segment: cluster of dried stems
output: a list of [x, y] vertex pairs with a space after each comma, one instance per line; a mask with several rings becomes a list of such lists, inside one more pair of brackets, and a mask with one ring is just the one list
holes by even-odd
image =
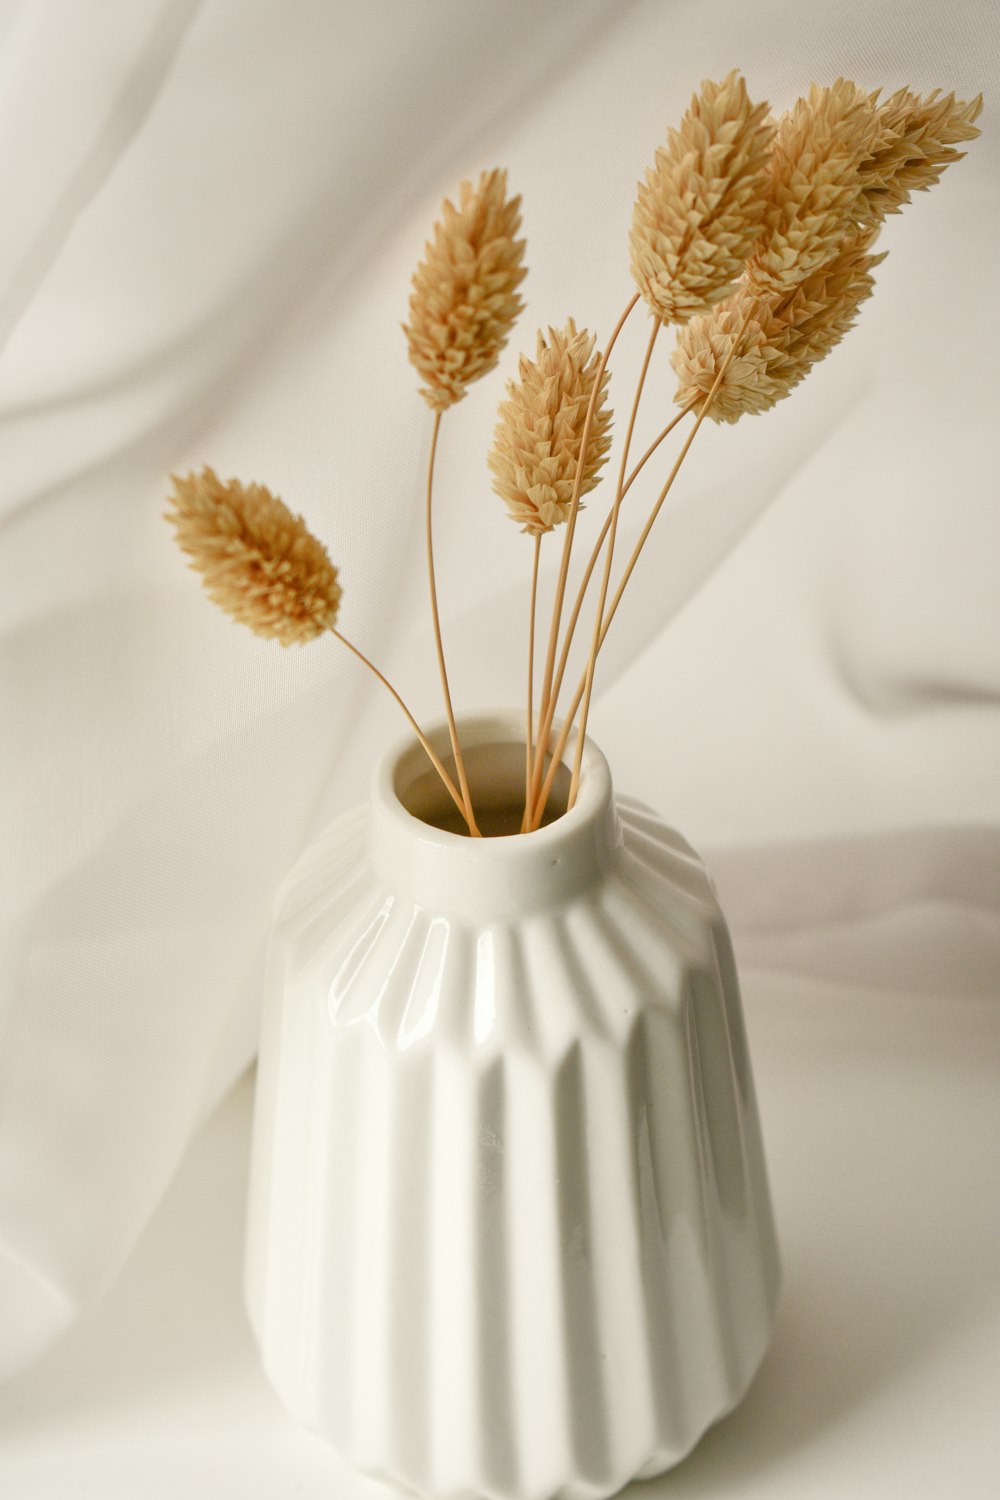
[[[638, 187], [628, 243], [635, 289], [604, 346], [572, 320], [538, 335], [534, 357], [522, 356], [499, 412], [489, 463], [494, 489], [533, 544], [529, 609], [523, 833], [541, 825], [557, 774], [575, 734], [568, 806], [576, 800], [598, 656], [650, 531], [703, 422], [728, 423], [767, 410], [791, 391], [849, 330], [873, 289], [874, 243], [884, 219], [935, 183], [975, 135], [982, 102], [901, 89], [882, 102], [847, 79], [812, 89], [778, 120], [751, 98], [736, 70], [720, 83], [705, 82]], [[426, 489], [425, 534], [432, 622], [452, 752], [449, 771], [391, 683], [336, 627], [342, 595], [337, 570], [306, 524], [263, 486], [220, 481], [211, 468], [175, 481], [168, 518], [214, 602], [257, 633], [290, 645], [331, 631], [394, 695], [473, 836], [479, 836], [451, 699], [437, 600], [432, 519], [434, 468], [442, 414], [496, 364], [523, 305], [518, 290], [525, 273], [519, 197], [508, 195], [506, 173], [495, 169], [461, 185], [457, 204], [446, 201], [414, 278], [405, 338], [433, 419]], [[582, 497], [597, 488], [612, 445], [608, 362], [621, 330], [641, 301], [652, 320], [631, 403], [613, 493], [564, 623], [571, 561]], [[630, 469], [632, 437], [658, 335], [668, 323], [678, 329], [673, 353], [678, 411]], [[619, 512], [628, 490], [684, 418], [692, 420], [612, 593]], [[535, 696], [536, 624], [542, 538], [561, 528], [562, 538], [539, 693]], [[555, 729], [570, 650], [593, 576], [600, 572], [585, 668]]]

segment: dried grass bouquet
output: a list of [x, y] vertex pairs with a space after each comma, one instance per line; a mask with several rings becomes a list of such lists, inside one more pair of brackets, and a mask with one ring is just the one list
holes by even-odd
[[[537, 334], [534, 356], [523, 355], [501, 402], [488, 467], [509, 515], [532, 539], [522, 833], [537, 829], [546, 814], [556, 773], [575, 734], [568, 806], [575, 801], [598, 656], [646, 539], [705, 418], [725, 424], [768, 410], [793, 389], [851, 328], [872, 289], [880, 226], [964, 154], [955, 147], [976, 137], [982, 98], [966, 102], [936, 90], [923, 98], [904, 87], [882, 102], [846, 79], [813, 88], [779, 119], [749, 98], [742, 75], [734, 71], [720, 83], [705, 82], [638, 186], [628, 241], [635, 291], [603, 347], [572, 319]], [[492, 170], [460, 186], [457, 204], [446, 200], [414, 277], [405, 340], [433, 416], [425, 516], [430, 606], [453, 760], [449, 772], [392, 684], [336, 627], [342, 595], [337, 569], [305, 523], [262, 485], [220, 480], [210, 468], [175, 480], [167, 518], [211, 597], [234, 618], [287, 647], [330, 631], [370, 669], [397, 700], [472, 835], [479, 836], [449, 689], [437, 600], [431, 524], [434, 466], [442, 415], [496, 365], [523, 305], [518, 289], [526, 274], [518, 197], [509, 195], [505, 171]], [[608, 360], [622, 328], [641, 300], [651, 318], [648, 344], [632, 397], [613, 492], [565, 621], [569, 573], [582, 499], [599, 485], [611, 448]], [[631, 468], [631, 443], [646, 377], [664, 325], [678, 328], [673, 354], [678, 412]], [[612, 591], [619, 510], [627, 493], [667, 438], [687, 418], [689, 428], [649, 510], [648, 517]], [[562, 544], [537, 704], [534, 666], [540, 554], [543, 538], [561, 528]], [[599, 572], [586, 666], [554, 733], [570, 650], [593, 576]]]

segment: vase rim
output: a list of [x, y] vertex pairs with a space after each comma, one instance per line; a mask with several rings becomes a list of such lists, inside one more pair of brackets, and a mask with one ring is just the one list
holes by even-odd
[[[605, 757], [589, 734], [585, 741], [578, 795], [575, 805], [541, 827], [526, 834], [519, 833], [492, 835], [482, 841], [484, 845], [539, 843], [553, 840], [593, 818], [604, 807], [611, 790], [610, 770]], [[401, 799], [395, 783], [400, 766], [408, 757], [430, 770], [430, 762], [417, 737], [412, 733], [398, 737], [375, 762], [371, 793], [405, 826], [414, 825], [426, 838], [445, 847], [468, 844], [468, 835], [440, 828], [411, 813]], [[524, 745], [524, 715], [512, 711], [495, 710], [455, 717], [462, 750], [492, 745]], [[456, 783], [448, 721], [442, 718], [423, 731]], [[558, 734], [562, 721], [553, 722], [553, 733]]]
[[[439, 905], [485, 918], [487, 911], [499, 914], [566, 896], [592, 882], [607, 865], [618, 839], [611, 775], [605, 756], [589, 737], [585, 743], [578, 796], [575, 805], [535, 831], [492, 834], [479, 839], [429, 823], [404, 804], [403, 796], [419, 782], [437, 788], [441, 785], [421, 744], [413, 734], [393, 743], [374, 765], [372, 781], [373, 853], [383, 878], [424, 905]], [[523, 787], [524, 715], [511, 711], [493, 711], [461, 716], [457, 725], [474, 795], [477, 761], [481, 775], [489, 772], [492, 757], [518, 747]], [[447, 721], [438, 721], [427, 732], [428, 739], [450, 771], [451, 745]]]

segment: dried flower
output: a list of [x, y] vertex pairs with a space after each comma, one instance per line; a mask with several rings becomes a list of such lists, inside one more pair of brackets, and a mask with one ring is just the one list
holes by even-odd
[[773, 140], [764, 233], [748, 264], [747, 277], [757, 295], [787, 292], [834, 256], [863, 215], [861, 167], [871, 153], [876, 131], [876, 114], [871, 98], [849, 80], [839, 79], [829, 87], [812, 86], [809, 95], [779, 119]]
[[[507, 399], [500, 404], [493, 446], [488, 460], [495, 492], [506, 502], [510, 515], [532, 534], [546, 533], [569, 518], [586, 416], [601, 358], [593, 336], [569, 319], [564, 329], [538, 333], [535, 360], [521, 356], [518, 380], [507, 382]], [[612, 412], [605, 402], [610, 371], [604, 370], [596, 403], [582, 473], [580, 495], [593, 491], [610, 448]]]
[[[903, 87], [876, 108], [876, 131], [869, 158], [861, 167], [863, 187], [862, 211], [867, 221], [876, 224], [908, 203], [912, 192], [927, 189], [938, 181], [943, 171], [966, 154], [955, 150], [954, 144], [973, 140], [981, 133], [974, 123], [982, 109], [982, 94], [970, 101], [956, 101], [953, 93], [943, 96], [936, 89], [924, 99]], [[877, 92], [870, 97], [874, 106], [877, 100]]]
[[294, 515], [283, 502], [262, 485], [222, 480], [207, 466], [199, 474], [173, 478], [174, 489], [166, 517], [174, 526], [177, 542], [201, 576], [208, 595], [231, 616], [261, 636], [278, 639], [283, 646], [307, 642], [335, 625], [342, 594], [335, 569], [322, 543], [311, 534], [302, 518]]
[[854, 233], [834, 256], [783, 297], [761, 297], [745, 282], [730, 300], [680, 330], [672, 361], [680, 381], [675, 400], [683, 406], [699, 395], [707, 395], [735, 340], [739, 338], [738, 350], [707, 413], [717, 422], [736, 422], [743, 414], [767, 411], [803, 380], [812, 368], [838, 343], [855, 322], [861, 306], [873, 291], [872, 269], [885, 258], [870, 253], [876, 231], [871, 230]]
[[523, 303], [516, 290], [527, 272], [521, 263], [526, 241], [514, 239], [520, 227], [520, 197], [506, 198], [506, 171], [496, 169], [482, 174], [476, 187], [465, 181], [460, 186], [458, 208], [446, 199], [431, 241], [425, 247], [425, 257], [414, 273], [409, 325], [404, 325], [411, 361], [426, 384], [420, 392], [433, 410], [442, 411], [463, 398], [468, 385], [494, 367]]
[[711, 313], [692, 320], [680, 331], [670, 360], [680, 380], [674, 400], [684, 407], [695, 398], [707, 396], [735, 341], [739, 337], [739, 350], [717, 390], [708, 414], [717, 422], [735, 422], [743, 413], [762, 411], [775, 403], [774, 388], [768, 377], [768, 361], [778, 353], [767, 341], [767, 331], [773, 320], [767, 299], [753, 297], [743, 286], [736, 294], [714, 308]]
[[638, 187], [630, 238], [631, 265], [636, 284], [656, 317], [665, 322], [684, 322], [719, 301], [742, 271], [745, 260], [761, 230], [769, 171], [768, 151], [773, 129], [767, 118], [768, 104], [752, 105], [743, 79], [735, 69], [719, 84], [705, 80], [677, 129], [670, 131], [666, 145], [657, 150], [654, 164]]

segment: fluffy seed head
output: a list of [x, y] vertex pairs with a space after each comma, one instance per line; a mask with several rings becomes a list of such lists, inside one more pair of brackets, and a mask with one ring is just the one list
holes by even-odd
[[720, 83], [705, 81], [676, 130], [672, 129], [637, 191], [630, 237], [630, 259], [635, 282], [655, 316], [663, 322], [682, 323], [719, 301], [742, 271], [745, 260], [761, 230], [768, 175], [768, 150], [772, 134], [767, 104], [752, 105], [743, 78], [734, 70]]
[[[601, 358], [593, 336], [569, 319], [563, 330], [548, 329], [548, 337], [538, 332], [535, 358], [520, 357], [518, 379], [507, 383], [507, 399], [500, 404], [493, 445], [488, 460], [495, 490], [523, 530], [536, 535], [549, 531], [568, 519], [582, 443], [584, 425]], [[581, 496], [594, 489], [610, 448], [612, 413], [606, 402], [609, 370], [603, 371], [582, 470]]]
[[312, 535], [301, 518], [262, 485], [222, 480], [207, 466], [198, 474], [172, 476], [173, 488], [165, 518], [174, 526], [177, 542], [201, 577], [208, 595], [233, 618], [261, 636], [277, 639], [284, 646], [304, 643], [335, 625], [342, 594], [335, 569], [322, 543]]
[[764, 412], [789, 393], [854, 325], [861, 306], [874, 289], [871, 271], [885, 256], [870, 254], [876, 231], [854, 233], [831, 259], [784, 296], [759, 296], [745, 280], [732, 298], [680, 330], [672, 362], [680, 381], [675, 399], [681, 406], [707, 395], [735, 340], [739, 339], [738, 351], [718, 390], [708, 414], [715, 422], [736, 422], [743, 414]]
[[[953, 149], [956, 144], [973, 140], [981, 133], [974, 122], [982, 111], [982, 94], [970, 101], [956, 101], [953, 93], [943, 96], [937, 89], [923, 99], [904, 87], [876, 107], [876, 129], [869, 159], [860, 167], [863, 185], [862, 209], [866, 221], [879, 224], [888, 214], [899, 212], [910, 200], [912, 192], [927, 189], [938, 182], [943, 171], [966, 154]], [[877, 93], [870, 97], [874, 107]]]
[[433, 410], [442, 411], [463, 398], [468, 385], [494, 367], [523, 303], [516, 290], [526, 274], [522, 261], [526, 241], [515, 238], [520, 226], [520, 197], [506, 197], [506, 171], [496, 169], [482, 174], [477, 185], [461, 183], [457, 208], [447, 199], [413, 280], [409, 323], [404, 326], [411, 361], [425, 383], [420, 392]]
[[829, 87], [812, 86], [808, 95], [778, 120], [772, 148], [763, 235], [748, 263], [747, 277], [757, 295], [784, 294], [833, 258], [845, 236], [850, 235], [861, 216], [861, 168], [871, 152], [876, 132], [875, 108], [870, 97], [849, 80], [841, 79]]

